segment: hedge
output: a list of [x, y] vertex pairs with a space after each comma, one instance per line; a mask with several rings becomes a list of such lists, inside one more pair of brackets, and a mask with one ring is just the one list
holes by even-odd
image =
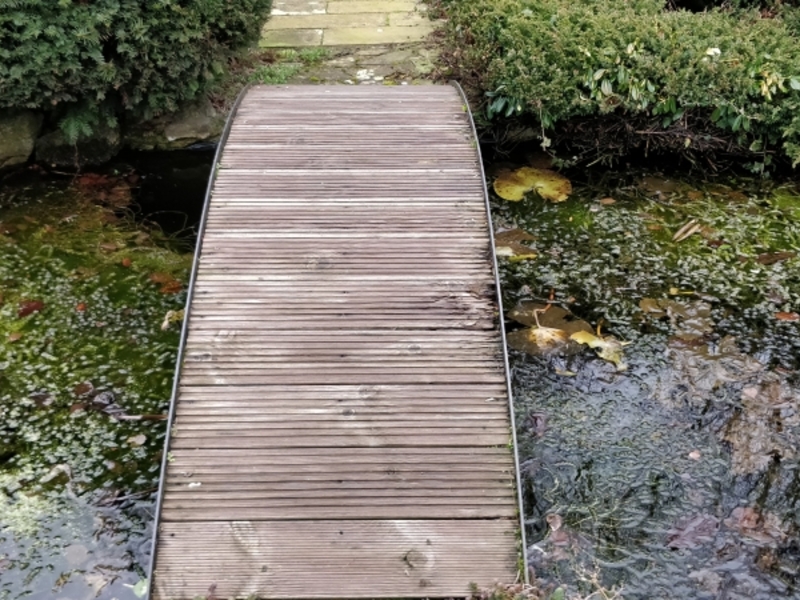
[[230, 52], [255, 40], [269, 12], [271, 0], [0, 0], [0, 108], [28, 108], [44, 110], [65, 119], [61, 127], [73, 138], [102, 115], [110, 121], [126, 112], [145, 118], [176, 110], [179, 104], [196, 96], [224, 71], [226, 58]]
[[[596, 135], [604, 129], [597, 123], [618, 123], [614, 132], [638, 139], [624, 149], [660, 142], [680, 151], [735, 148], [761, 156], [762, 165], [774, 156], [788, 157], [794, 165], [800, 161], [800, 15], [797, 8], [766, 2], [758, 9], [717, 8], [703, 12], [668, 10], [664, 0], [440, 0], [449, 18], [445, 32], [453, 74], [484, 94], [485, 113], [489, 119], [520, 117], [536, 124], [546, 146], [550, 137], [568, 132], [571, 136]], [[614, 139], [585, 141], [613, 151]]]

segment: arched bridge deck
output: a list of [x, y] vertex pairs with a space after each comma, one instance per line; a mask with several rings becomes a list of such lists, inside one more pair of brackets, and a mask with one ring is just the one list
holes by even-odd
[[469, 114], [458, 89], [448, 86], [290, 86], [252, 88], [241, 98], [222, 144], [192, 278], [160, 497], [151, 594], [157, 600], [185, 598], [424, 598], [468, 596], [470, 582], [483, 586], [516, 579], [519, 528], [507, 380], [483, 177]]

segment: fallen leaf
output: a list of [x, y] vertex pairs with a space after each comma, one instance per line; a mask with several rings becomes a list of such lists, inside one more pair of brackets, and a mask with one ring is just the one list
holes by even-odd
[[516, 242], [509, 242], [501, 246], [496, 246], [496, 256], [504, 258], [508, 258], [510, 262], [518, 262], [524, 260], [535, 259], [538, 255], [534, 249]]
[[623, 371], [627, 370], [627, 366], [622, 359], [622, 348], [630, 342], [621, 342], [611, 336], [599, 337], [590, 332], [582, 331], [578, 331], [570, 336], [570, 339], [580, 344], [584, 344], [596, 350], [598, 357], [616, 365], [618, 371]]
[[134, 436], [127, 438], [127, 443], [132, 446], [137, 447], [141, 446], [145, 443], [147, 438], [144, 434], [139, 434]]
[[704, 196], [703, 192], [696, 190], [692, 190], [688, 192], [687, 193], [688, 200], [689, 199], [694, 201], [702, 199]]
[[8, 336], [8, 341], [13, 343], [19, 340], [23, 337], [23, 333], [21, 332], [10, 332]]
[[599, 200], [600, 204], [605, 206], [612, 205], [616, 203], [615, 199], [611, 197], [606, 197]]
[[521, 201], [527, 192], [536, 191], [542, 198], [555, 202], [561, 202], [566, 200], [572, 191], [572, 187], [570, 181], [561, 175], [553, 171], [528, 167], [523, 167], [514, 171], [502, 173], [495, 179], [493, 187], [498, 196], [508, 201]]
[[163, 331], [167, 330], [172, 322], [180, 322], [184, 317], [184, 309], [176, 311], [172, 310], [167, 311], [164, 319], [161, 325], [161, 330]]
[[20, 302], [18, 313], [18, 317], [22, 318], [28, 316], [33, 313], [42, 311], [44, 307], [44, 302], [37, 300], [30, 300], [26, 301]]
[[568, 343], [569, 339], [566, 332], [562, 330], [546, 327], [534, 327], [511, 332], [507, 337], [508, 345], [515, 349], [534, 355], [542, 355], [552, 353], [565, 347]]
[[82, 312], [86, 311], [87, 307], [87, 304], [83, 302], [80, 302], [76, 307], [76, 311], [81, 312]]
[[700, 459], [702, 455], [701, 455], [700, 451], [696, 450], [692, 450], [688, 455], [688, 459], [689, 458], [696, 461]]
[[789, 251], [785, 252], [763, 253], [756, 257], [756, 261], [764, 265], [770, 265], [796, 257], [797, 253]]
[[149, 278], [153, 283], [162, 284], [174, 281], [174, 278], [171, 274], [160, 272], [150, 274]]
[[532, 327], [539, 326], [563, 330], [568, 334], [582, 331], [593, 332], [592, 327], [585, 321], [577, 317], [567, 310], [555, 304], [544, 304], [527, 301], [523, 301], [508, 313], [508, 317], [517, 322]]
[[132, 262], [130, 258], [126, 257], [122, 259], [121, 264], [123, 267], [128, 268], [131, 266]]
[[182, 289], [182, 285], [180, 281], [176, 280], [172, 280], [164, 284], [159, 290], [162, 294], [172, 294], [179, 293]]
[[776, 319], [784, 321], [796, 321], [800, 320], [800, 314], [793, 312], [776, 312], [774, 316]]
[[78, 384], [74, 387], [72, 391], [75, 396], [82, 396], [91, 393], [94, 389], [94, 385], [90, 382], [86, 381]]
[[495, 241], [496, 245], [501, 246], [514, 242], [518, 243], [535, 240], [535, 236], [519, 228], [515, 228], [495, 234]]
[[679, 520], [671, 529], [667, 531], [667, 547], [674, 549], [685, 549], [694, 548], [702, 544], [713, 542], [715, 536], [719, 525], [718, 519], [710, 515], [701, 514], [693, 517]]

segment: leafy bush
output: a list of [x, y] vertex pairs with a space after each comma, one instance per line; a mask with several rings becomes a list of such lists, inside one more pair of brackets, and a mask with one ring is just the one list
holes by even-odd
[[[681, 10], [665, 10], [664, 0], [442, 0], [450, 18], [446, 33], [455, 50], [450, 57], [451, 66], [459, 76], [486, 94], [487, 117], [527, 117], [541, 127], [545, 145], [549, 135], [567, 130], [572, 136], [599, 131], [586, 125], [587, 121], [617, 122], [616, 132], [639, 138], [632, 146], [660, 142], [680, 151], [735, 148], [759, 154], [768, 163], [773, 153], [787, 155], [795, 165], [800, 161], [800, 46], [797, 9], [782, 7], [774, 18], [765, 18], [760, 12], [728, 9], [694, 13]], [[611, 138], [590, 144], [614, 143]]]
[[270, 8], [270, 0], [0, 0], [0, 108], [25, 107], [55, 112], [67, 134], [74, 139], [102, 118], [113, 122], [122, 111], [131, 111], [144, 118], [175, 110], [181, 102], [193, 98], [223, 71], [227, 53], [256, 39]]

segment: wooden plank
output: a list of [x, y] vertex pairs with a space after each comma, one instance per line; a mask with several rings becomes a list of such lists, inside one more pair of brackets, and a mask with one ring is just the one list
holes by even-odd
[[445, 86], [376, 87], [257, 86], [243, 98], [221, 156], [202, 242], [170, 435], [153, 579], [153, 598], [160, 600], [210, 595], [219, 598], [443, 598], [467, 596], [470, 582], [486, 586], [516, 577], [514, 463], [507, 445], [510, 437], [504, 360], [499, 334], [482, 175], [461, 97]]
[[[499, 577], [514, 578], [514, 531], [506, 521], [390, 520], [369, 522], [360, 520], [322, 521], [295, 521], [271, 523], [205, 523], [201, 529], [193, 523], [163, 523], [160, 530], [165, 556], [174, 560], [158, 568], [156, 598], [190, 597], [207, 594], [212, 585], [220, 598], [262, 595], [272, 598], [370, 598], [381, 596], [403, 598], [469, 596], [469, 582], [488, 587]], [[358, 565], [360, 576], [352, 577], [351, 565]], [[186, 555], [192, 556], [192, 561], [180, 561]], [[286, 544], [287, 539], [298, 540], [293, 544]], [[298, 572], [312, 576], [297, 577]]]

